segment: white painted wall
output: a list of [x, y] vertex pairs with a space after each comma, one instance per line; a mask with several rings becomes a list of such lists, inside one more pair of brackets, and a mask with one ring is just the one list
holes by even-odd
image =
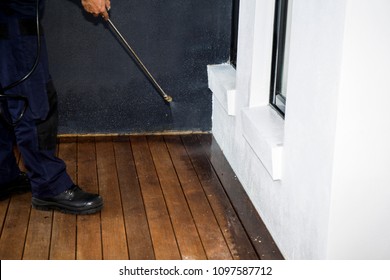
[[338, 103], [337, 124], [333, 167], [334, 173], [332, 188], [328, 252], [328, 258], [381, 259], [390, 259], [390, 126], [390, 90], [389, 86], [390, 74], [390, 18], [388, 14], [390, 10], [390, 1], [384, 0], [375, 0], [367, 1], [349, 1], [346, 17], [344, 43], [340, 89]]
[[[385, 144], [390, 143], [390, 91], [386, 86], [389, 75], [390, 55], [390, 18], [386, 14], [390, 9], [390, 1], [382, 0], [292, 0], [292, 18], [288, 75], [286, 116], [282, 128], [283, 139], [282, 172], [281, 180], [274, 180], [271, 176], [262, 154], [251, 148], [256, 146], [244, 137], [243, 127], [248, 129], [241, 112], [269, 110], [265, 102], [269, 93], [269, 77], [274, 0], [241, 0], [238, 57], [236, 77], [236, 116], [229, 116], [216, 98], [213, 104], [213, 133], [240, 180], [282, 252], [287, 259], [349, 259], [390, 258], [390, 193], [390, 178], [387, 174], [390, 167], [390, 148]], [[261, 121], [263, 127], [268, 125], [273, 132], [273, 119]]]

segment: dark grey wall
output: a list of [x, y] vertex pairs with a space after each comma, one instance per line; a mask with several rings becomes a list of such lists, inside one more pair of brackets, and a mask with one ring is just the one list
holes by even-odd
[[48, 46], [50, 69], [60, 98], [60, 133], [127, 133], [173, 131], [211, 131], [211, 94], [207, 85], [207, 65], [226, 62], [229, 58], [231, 15], [231, 0], [112, 0], [111, 19], [130, 44], [159, 83], [174, 101], [170, 106], [166, 104], [107, 26], [101, 19], [97, 19], [83, 12], [78, 0], [48, 0], [43, 21]]

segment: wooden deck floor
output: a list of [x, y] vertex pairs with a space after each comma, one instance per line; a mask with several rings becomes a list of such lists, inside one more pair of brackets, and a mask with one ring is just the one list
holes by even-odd
[[67, 163], [68, 171], [75, 181], [87, 191], [98, 192], [104, 197], [105, 205], [101, 213], [83, 216], [70, 215], [49, 211], [38, 211], [31, 208], [31, 194], [16, 195], [7, 200], [0, 202], [0, 259], [34, 259], [38, 260], [55, 259], [90, 259], [94, 260], [105, 259], [156, 259], [160, 260], [177, 259], [215, 259], [219, 260], [238, 259], [282, 259], [282, 256], [229, 166], [211, 135], [200, 134], [194, 135], [103, 137], [61, 138], [58, 148], [59, 156]]

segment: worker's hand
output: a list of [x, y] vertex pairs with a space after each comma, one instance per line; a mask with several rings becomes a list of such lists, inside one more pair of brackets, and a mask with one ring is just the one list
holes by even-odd
[[81, 0], [81, 2], [86, 12], [93, 14], [96, 17], [100, 15], [106, 20], [108, 20], [109, 19], [108, 10], [110, 10], [110, 0]]

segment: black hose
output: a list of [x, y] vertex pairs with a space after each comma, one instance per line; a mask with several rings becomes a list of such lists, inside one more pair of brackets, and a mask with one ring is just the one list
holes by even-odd
[[37, 38], [37, 51], [35, 61], [32, 67], [28, 73], [23, 77], [17, 81], [16, 81], [5, 87], [2, 89], [5, 91], [9, 90], [17, 86], [29, 78], [33, 73], [36, 69], [36, 68], [39, 63], [41, 48], [40, 28], [39, 9], [39, 1], [41, 0], [37, 0], [36, 3], [36, 18]]
[[10, 120], [5, 116], [6, 112], [0, 106], [0, 114], [7, 123], [12, 126], [16, 126], [22, 119], [28, 107], [28, 100], [25, 96], [12, 94], [5, 94], [5, 92], [19, 85], [29, 78], [30, 78], [36, 69], [39, 63], [40, 58], [41, 46], [40, 22], [39, 15], [39, 0], [36, 0], [36, 18], [37, 40], [37, 50], [35, 60], [33, 65], [29, 72], [25, 76], [18, 80], [0, 89], [0, 101], [3, 99], [8, 100], [6, 99], [11, 99], [23, 101], [24, 105], [22, 111], [18, 117], [15, 121]]

